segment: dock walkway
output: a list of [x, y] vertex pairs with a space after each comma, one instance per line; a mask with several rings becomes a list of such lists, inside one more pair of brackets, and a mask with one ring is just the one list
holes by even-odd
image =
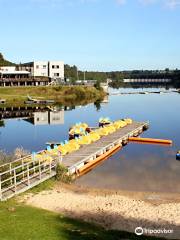
[[148, 128], [149, 124], [148, 122], [133, 122], [133, 123], [122, 128], [113, 133], [103, 137], [97, 141], [91, 144], [87, 145], [85, 145], [77, 151], [64, 156], [62, 160], [64, 165], [68, 168], [69, 173], [72, 174], [76, 173], [79, 168], [80, 168], [90, 161], [95, 159], [96, 158], [109, 150], [118, 144], [123, 144], [128, 142], [128, 138], [130, 137], [137, 136], [143, 132], [143, 130]]

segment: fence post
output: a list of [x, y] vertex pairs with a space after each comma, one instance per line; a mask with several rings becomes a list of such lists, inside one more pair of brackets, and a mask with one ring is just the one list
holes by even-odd
[[39, 158], [39, 177], [41, 181], [41, 163]]
[[14, 169], [14, 182], [15, 194], [17, 190], [16, 179], [16, 169]]
[[61, 164], [62, 164], [62, 155], [60, 151], [58, 151], [58, 163]]
[[51, 174], [51, 160], [49, 164], [50, 176]]
[[11, 180], [11, 186], [13, 182], [12, 181], [12, 166], [10, 162], [9, 169], [11, 178], [10, 182]]
[[27, 166], [27, 174], [28, 186], [30, 185], [29, 172], [29, 163]]

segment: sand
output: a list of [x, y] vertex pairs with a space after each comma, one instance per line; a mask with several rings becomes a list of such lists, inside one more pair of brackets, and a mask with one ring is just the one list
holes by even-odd
[[88, 189], [71, 186], [59, 185], [52, 190], [44, 191], [37, 194], [28, 194], [20, 200], [25, 202], [29, 205], [60, 213], [61, 213], [72, 218], [77, 218], [88, 222], [92, 222], [100, 225], [107, 229], [113, 229], [134, 232], [136, 227], [140, 227], [148, 229], [161, 229], [172, 230], [174, 233], [163, 234], [154, 234], [157, 236], [162, 236], [171, 239], [180, 239], [180, 195], [175, 195], [151, 193], [122, 192], [93, 189]]

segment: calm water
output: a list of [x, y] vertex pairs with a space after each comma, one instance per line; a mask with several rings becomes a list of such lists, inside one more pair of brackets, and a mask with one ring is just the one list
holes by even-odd
[[[129, 144], [119, 152], [103, 163], [95, 169], [76, 181], [76, 184], [95, 187], [128, 190], [149, 191], [180, 192], [180, 162], [176, 161], [175, 157], [176, 153], [180, 148], [180, 113], [179, 109], [180, 103], [180, 94], [174, 93], [169, 94], [128, 95], [110, 96], [108, 103], [102, 103], [99, 112], [93, 104], [77, 108], [73, 110], [62, 112], [57, 112], [54, 116], [46, 111], [42, 114], [36, 113], [35, 118], [30, 120], [16, 119], [8, 119], [4, 120], [5, 127], [0, 127], [0, 148], [10, 152], [20, 146], [31, 151], [36, 151], [45, 148], [46, 141], [60, 141], [68, 138], [68, 127], [79, 121], [83, 121], [87, 122], [92, 126], [97, 124], [99, 117], [104, 116], [108, 116], [112, 119], [116, 119], [130, 117], [138, 121], [150, 120], [150, 129], [143, 134], [144, 137], [152, 137], [157, 138], [172, 139], [174, 143], [173, 147], [168, 147], [153, 145], [142, 145], [133, 143]], [[131, 92], [131, 89], [124, 89], [123, 91]]]

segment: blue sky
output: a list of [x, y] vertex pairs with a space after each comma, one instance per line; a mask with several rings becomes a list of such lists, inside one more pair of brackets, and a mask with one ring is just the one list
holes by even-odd
[[0, 0], [0, 51], [9, 59], [16, 62], [24, 62], [34, 60], [62, 60], [66, 63], [71, 64], [75, 64], [81, 69], [105, 71], [114, 70], [137, 69], [163, 69], [167, 67], [172, 68], [180, 68], [180, 8], [180, 0], [16, 0], [10, 1], [4, 0]]

